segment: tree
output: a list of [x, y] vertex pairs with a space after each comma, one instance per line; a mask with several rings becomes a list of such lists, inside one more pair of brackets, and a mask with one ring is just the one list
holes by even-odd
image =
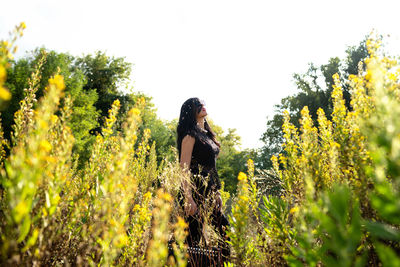
[[23, 89], [28, 87], [28, 79], [30, 74], [33, 70], [32, 62], [29, 59], [25, 58], [20, 60], [10, 62], [10, 67], [7, 71], [7, 79], [5, 85], [10, 90], [12, 97], [8, 104], [7, 109], [1, 113], [2, 126], [4, 131], [4, 137], [9, 140], [11, 140], [12, 127], [14, 120], [14, 114], [19, 108], [19, 103], [24, 97], [24, 91]]
[[175, 146], [176, 140], [175, 135], [176, 123], [163, 121], [158, 117], [151, 97], [139, 92], [132, 92], [126, 93], [121, 89], [128, 81], [132, 64], [125, 62], [124, 58], [115, 58], [107, 56], [102, 52], [98, 52], [94, 55], [88, 55], [78, 58], [66, 53], [59, 53], [55, 51], [47, 51], [43, 48], [32, 51], [25, 57], [13, 62], [8, 73], [7, 86], [12, 94], [12, 98], [6, 111], [1, 114], [6, 139], [11, 140], [12, 125], [14, 124], [14, 114], [19, 108], [19, 103], [24, 97], [24, 89], [29, 87], [28, 80], [43, 51], [47, 54], [45, 62], [40, 70], [41, 79], [36, 94], [37, 98], [41, 97], [50, 77], [57, 73], [61, 74], [64, 78], [66, 87], [65, 94], [73, 99], [73, 110], [70, 122], [70, 127], [76, 140], [74, 150], [80, 157], [80, 166], [86, 162], [90, 154], [91, 146], [94, 140], [94, 134], [101, 132], [102, 119], [106, 117], [113, 101], [118, 99], [121, 105], [115, 125], [116, 129], [120, 129], [128, 110], [133, 107], [139, 98], [144, 98], [146, 103], [142, 116], [142, 124], [139, 128], [139, 138], [141, 138], [143, 130], [148, 127], [152, 133], [149, 143], [155, 142], [158, 162], [165, 159], [170, 160], [174, 153], [170, 146]]
[[140, 92], [136, 92], [128, 95], [135, 103], [139, 98], [144, 98], [146, 104], [142, 116], [142, 125], [140, 126], [140, 130], [138, 138], [141, 138], [141, 135], [144, 129], [150, 129], [151, 135], [149, 142], [151, 145], [155, 141], [155, 146], [157, 153], [157, 162], [160, 163], [163, 161], [170, 161], [174, 160], [175, 154], [173, 148], [177, 147], [176, 146], [176, 132], [177, 122], [176, 120], [170, 121], [165, 121], [160, 119], [157, 115], [157, 110], [152, 102], [152, 97], [146, 95]]
[[128, 98], [122, 99], [126, 101], [121, 101], [123, 93], [119, 90], [122, 84], [128, 81], [131, 71], [131, 63], [126, 62], [124, 58], [116, 58], [107, 56], [104, 52], [97, 51], [94, 55], [88, 55], [76, 59], [75, 66], [81, 70], [87, 79], [87, 81], [83, 88], [85, 91], [96, 90], [99, 97], [97, 102], [95, 103], [95, 107], [100, 111], [102, 117], [106, 117], [113, 101], [118, 98], [121, 103], [122, 111], [126, 111], [124, 108], [129, 100]]
[[316, 66], [311, 62], [307, 71], [303, 74], [294, 73], [293, 77], [298, 93], [286, 97], [282, 99], [280, 104], [275, 106], [275, 113], [271, 119], [267, 121], [267, 128], [260, 139], [264, 144], [261, 148], [255, 161], [256, 166], [265, 169], [272, 167], [270, 159], [272, 155], [280, 153], [283, 137], [281, 129], [283, 122], [283, 111], [288, 110], [290, 115], [291, 121], [296, 127], [300, 126], [299, 120], [301, 116], [300, 112], [304, 106], [308, 106], [311, 117], [315, 125], [318, 125], [317, 120], [317, 111], [319, 107], [323, 108], [328, 119], [331, 119], [332, 109], [332, 104], [331, 95], [334, 83], [332, 76], [337, 72], [340, 76], [342, 81], [343, 95], [346, 107], [350, 110], [351, 93], [348, 85], [344, 82], [350, 74], [358, 74], [358, 63], [368, 56], [366, 45], [366, 40], [364, 40], [357, 46], [352, 46], [347, 48], [346, 52], [347, 56], [343, 61], [336, 57], [330, 58], [327, 64]]
[[220, 151], [217, 162], [217, 168], [221, 181], [223, 181], [225, 185], [225, 190], [231, 193], [235, 192], [237, 187], [237, 178], [239, 173], [246, 171], [246, 167], [247, 161], [251, 156], [250, 150], [241, 151], [239, 147], [241, 143], [241, 137], [236, 133], [236, 129], [228, 129], [226, 133], [218, 126], [211, 122], [212, 129], [217, 133], [217, 139], [221, 145]]
[[14, 114], [19, 108], [19, 103], [24, 97], [24, 89], [29, 87], [28, 80], [32, 71], [34, 71], [35, 67], [42, 55], [44, 50], [46, 54], [46, 59], [40, 70], [41, 79], [36, 94], [37, 99], [41, 97], [50, 77], [58, 73], [64, 77], [66, 87], [65, 91], [66, 95], [71, 97], [73, 101], [73, 111], [71, 117], [70, 126], [76, 140], [74, 150], [82, 157], [82, 161], [88, 158], [89, 154], [89, 148], [92, 141], [93, 137], [88, 134], [89, 129], [96, 127], [99, 114], [93, 104], [98, 100], [98, 96], [95, 90], [84, 90], [83, 88], [87, 81], [87, 79], [82, 71], [74, 65], [75, 58], [67, 53], [60, 53], [53, 51], [47, 51], [43, 48], [32, 51], [27, 57], [12, 62], [7, 81], [7, 86], [10, 90], [12, 94], [11, 102], [6, 112], [2, 113], [3, 126], [6, 138], [11, 139], [12, 126], [14, 123]]

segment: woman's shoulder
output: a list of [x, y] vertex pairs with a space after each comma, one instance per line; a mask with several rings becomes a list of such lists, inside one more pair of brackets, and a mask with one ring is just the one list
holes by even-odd
[[191, 135], [187, 134], [183, 137], [182, 142], [182, 144], [194, 144], [195, 142], [195, 137]]

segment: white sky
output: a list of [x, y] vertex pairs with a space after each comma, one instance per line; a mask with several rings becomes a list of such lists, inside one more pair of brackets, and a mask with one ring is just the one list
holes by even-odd
[[101, 1], [77, 0], [60, 1], [54, 0], [7, 0], [1, 4], [0, 29], [0, 39], [6, 39], [10, 30], [22, 20], [28, 25], [24, 36], [18, 43], [20, 49], [17, 56], [22, 56], [25, 52], [41, 46], [61, 52], [68, 52], [76, 56], [101, 50], [111, 56], [124, 57], [133, 64], [132, 80], [135, 90], [143, 92], [152, 97], [161, 118], [170, 120], [178, 117], [181, 105], [189, 97], [198, 96], [206, 101], [209, 117], [225, 129], [235, 128], [242, 138], [243, 148], [261, 146], [259, 139], [266, 128], [267, 116], [273, 115], [273, 106], [279, 103], [280, 99], [296, 91], [291, 77], [294, 72], [305, 72], [310, 61], [319, 64], [327, 63], [330, 57], [343, 56], [347, 46], [356, 45], [374, 28], [381, 34], [390, 34], [389, 44], [396, 55], [400, 54], [400, 30], [398, 18], [400, 4], [399, 0], [361, 1], [342, 0], [332, 1], [316, 0], [270, 1], [242, 0], [204, 0], [200, 1], [184, 0]]

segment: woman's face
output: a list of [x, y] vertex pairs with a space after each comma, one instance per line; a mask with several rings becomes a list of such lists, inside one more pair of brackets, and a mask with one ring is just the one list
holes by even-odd
[[207, 112], [206, 107], [205, 109], [205, 104], [202, 100], [199, 104], [198, 102], [197, 109], [198, 107], [197, 112], [197, 119], [206, 117], [208, 115]]

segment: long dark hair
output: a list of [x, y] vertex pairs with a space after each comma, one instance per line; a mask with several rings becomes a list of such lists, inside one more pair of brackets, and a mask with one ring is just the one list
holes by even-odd
[[[183, 138], [187, 135], [190, 135], [196, 138], [197, 137], [201, 140], [201, 130], [197, 124], [196, 115], [200, 112], [202, 107], [204, 103], [197, 98], [190, 98], [184, 102], [181, 108], [179, 120], [177, 128], [177, 145], [179, 153], [179, 160], [181, 153], [181, 146]], [[207, 132], [206, 134], [219, 146], [221, 146], [216, 139], [216, 135], [215, 135], [206, 119], [203, 126]]]

